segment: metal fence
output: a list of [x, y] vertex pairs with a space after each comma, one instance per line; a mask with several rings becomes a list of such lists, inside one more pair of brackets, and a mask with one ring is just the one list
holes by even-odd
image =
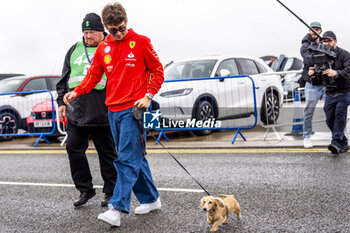
[[[293, 76], [301, 74], [297, 71], [260, 74], [258, 77], [242, 76], [214, 77], [165, 81], [161, 90], [155, 97], [151, 108], [152, 112], [159, 111], [159, 126], [152, 129], [160, 131], [156, 143], [163, 137], [167, 140], [166, 131], [192, 131], [198, 135], [206, 135], [215, 130], [236, 130], [232, 142], [233, 144], [239, 134], [245, 140], [241, 130], [254, 128], [258, 124], [266, 129], [264, 140], [270, 130], [274, 131], [278, 140], [282, 140], [278, 132], [286, 132], [285, 128], [289, 126], [289, 131], [293, 132], [293, 126], [303, 125], [304, 96], [303, 91], [295, 87], [284, 90], [284, 97], [272, 86], [262, 92], [260, 83], [265, 81], [271, 75]], [[0, 94], [0, 139], [8, 139], [18, 136], [40, 136], [35, 145], [43, 138], [50, 144], [46, 137], [58, 135], [65, 135], [65, 123], [60, 120], [57, 113], [58, 109], [53, 95], [50, 91], [44, 90], [42, 91], [34, 91]], [[321, 101], [316, 111], [313, 123], [324, 123], [325, 119]], [[62, 140], [61, 147], [65, 143], [67, 136]], [[152, 121], [155, 115], [151, 115], [150, 121]], [[296, 98], [295, 93], [300, 97]]]
[[39, 91], [31, 91], [11, 93], [0, 94], [0, 139], [5, 140], [9, 140], [14, 137], [27, 136], [40, 136], [35, 144], [35, 147], [41, 139], [44, 138], [49, 145], [50, 143], [45, 136], [53, 135], [56, 131], [56, 117], [54, 97], [50, 91], [46, 90]]
[[[299, 84], [297, 82], [298, 78], [300, 77], [301, 71], [289, 71], [287, 72], [277, 72], [275, 73], [281, 75], [282, 81], [282, 83], [288, 81], [289, 83], [284, 83], [284, 92], [283, 105], [279, 108], [268, 108], [273, 112], [269, 114], [278, 116], [278, 119], [276, 121], [272, 121], [262, 122], [259, 117], [259, 125], [266, 129], [264, 136], [264, 140], [266, 140], [269, 130], [273, 131], [277, 139], [281, 141], [282, 139], [279, 134], [279, 133], [283, 132], [287, 135], [302, 135], [303, 129], [303, 118], [305, 106], [305, 95], [304, 88], [299, 88]], [[314, 131], [323, 131], [327, 132], [328, 130], [325, 124], [325, 115], [323, 111], [323, 102], [324, 101], [320, 100], [315, 110], [313, 120], [312, 122]], [[258, 80], [263, 77], [267, 74], [261, 74]]]
[[166, 131], [178, 131], [189, 130], [198, 135], [206, 135], [215, 130], [237, 130], [232, 142], [233, 143], [239, 134], [245, 140], [241, 130], [254, 128], [257, 123], [257, 108], [255, 86], [254, 80], [249, 76], [243, 75], [241, 76], [215, 77], [177, 80], [171, 80], [165, 81], [160, 91], [154, 99], [155, 102], [152, 106], [152, 111], [159, 110], [160, 118], [158, 126], [153, 129], [160, 131], [157, 141], [157, 143], [163, 135], [167, 141], [168, 139], [165, 134]]

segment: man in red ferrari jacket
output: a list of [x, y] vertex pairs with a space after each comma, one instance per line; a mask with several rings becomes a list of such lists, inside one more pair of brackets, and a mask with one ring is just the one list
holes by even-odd
[[135, 214], [145, 214], [161, 207], [159, 194], [154, 184], [148, 163], [142, 152], [141, 132], [139, 122], [132, 118], [131, 111], [135, 104], [140, 108], [148, 108], [154, 95], [158, 92], [164, 80], [164, 73], [162, 65], [148, 38], [138, 34], [127, 28], [127, 19], [125, 10], [121, 4], [115, 3], [106, 5], [102, 12], [103, 23], [110, 34], [97, 48], [90, 68], [84, 80], [75, 89], [64, 96], [64, 101], [67, 105], [78, 97], [91, 91], [101, 79], [104, 72], [107, 77], [106, 104], [108, 108], [108, 118], [117, 149], [118, 157], [114, 162], [118, 175], [113, 195], [108, 205], [109, 210], [99, 215], [98, 219], [115, 226], [120, 226], [121, 212], [129, 214], [131, 201], [131, 190], [142, 204], [135, 209]]

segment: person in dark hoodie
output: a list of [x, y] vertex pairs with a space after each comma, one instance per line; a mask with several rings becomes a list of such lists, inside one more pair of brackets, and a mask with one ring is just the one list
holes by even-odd
[[[322, 40], [326, 45], [330, 46], [337, 55], [331, 68], [322, 72], [330, 78], [334, 79], [334, 85], [330, 85], [326, 87], [326, 97], [324, 106], [324, 110], [326, 115], [326, 123], [332, 133], [332, 139], [331, 143], [328, 147], [332, 154], [336, 154], [343, 153], [349, 150], [348, 140], [344, 133], [344, 130], [346, 126], [347, 116], [347, 110], [350, 103], [350, 53], [347, 51], [337, 46], [337, 39], [335, 33], [331, 31], [326, 31], [323, 35]], [[314, 73], [314, 70], [310, 69], [308, 73], [311, 77]]]
[[[312, 127], [312, 120], [315, 109], [319, 99], [323, 99], [324, 101], [325, 95], [325, 87], [321, 86], [315, 86], [311, 84], [311, 79], [308, 74], [309, 68], [312, 65], [308, 63], [308, 59], [310, 54], [309, 46], [313, 43], [320, 43], [320, 38], [310, 29], [309, 32], [302, 40], [302, 45], [300, 49], [300, 52], [303, 59], [304, 65], [302, 74], [301, 78], [299, 82], [300, 86], [305, 85], [305, 92], [306, 106], [304, 110], [303, 127], [303, 140], [304, 148], [312, 148], [313, 146], [311, 139]], [[321, 25], [319, 22], [312, 22], [309, 26], [319, 34], [322, 32]]]
[[96, 194], [95, 190], [92, 183], [92, 177], [86, 155], [86, 150], [89, 144], [90, 136], [98, 153], [101, 173], [104, 182], [103, 191], [105, 194], [100, 206], [107, 206], [108, 202], [112, 196], [117, 177], [117, 173], [112, 162], [117, 159], [117, 155], [113, 138], [110, 130], [107, 107], [105, 103], [106, 95], [106, 84], [107, 80], [105, 75], [89, 94], [80, 97], [73, 102], [67, 107], [63, 101], [64, 95], [79, 85], [85, 76], [92, 62], [96, 50], [99, 43], [103, 41], [106, 35], [100, 16], [94, 13], [90, 13], [85, 16], [82, 23], [83, 39], [72, 46], [68, 51], [65, 58], [62, 74], [62, 77], [56, 86], [58, 95], [57, 101], [58, 107], [58, 114], [62, 118], [66, 115], [68, 120], [67, 131], [67, 143], [66, 148], [69, 159], [72, 178], [76, 188], [80, 191], [80, 197], [72, 204], [76, 207], [83, 205]]

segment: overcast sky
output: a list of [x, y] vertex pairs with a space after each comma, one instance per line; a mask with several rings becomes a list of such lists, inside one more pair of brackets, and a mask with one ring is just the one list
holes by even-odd
[[[138, 33], [149, 37], [163, 64], [174, 60], [211, 55], [240, 55], [257, 56], [282, 54], [300, 57], [299, 52], [302, 37], [307, 33], [308, 29], [296, 18], [284, 8], [275, 0], [137, 0], [120, 0], [127, 12], [129, 21], [128, 26], [132, 28]], [[65, 54], [71, 46], [82, 38], [81, 26], [82, 20], [87, 13], [94, 12], [100, 15], [104, 6], [114, 1], [96, 0], [15, 0], [1, 2], [0, 13], [0, 49], [0, 73], [51, 74], [61, 74]], [[339, 47], [350, 50], [349, 10], [350, 2], [345, 0], [281, 0], [285, 4], [308, 24], [312, 21], [318, 21], [322, 23], [323, 31], [332, 30], [337, 34]]]

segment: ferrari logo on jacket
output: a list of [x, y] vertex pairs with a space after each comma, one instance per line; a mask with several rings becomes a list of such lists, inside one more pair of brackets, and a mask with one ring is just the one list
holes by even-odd
[[136, 43], [135, 41], [131, 41], [130, 40], [129, 45], [131, 49], [134, 48], [134, 47]]

